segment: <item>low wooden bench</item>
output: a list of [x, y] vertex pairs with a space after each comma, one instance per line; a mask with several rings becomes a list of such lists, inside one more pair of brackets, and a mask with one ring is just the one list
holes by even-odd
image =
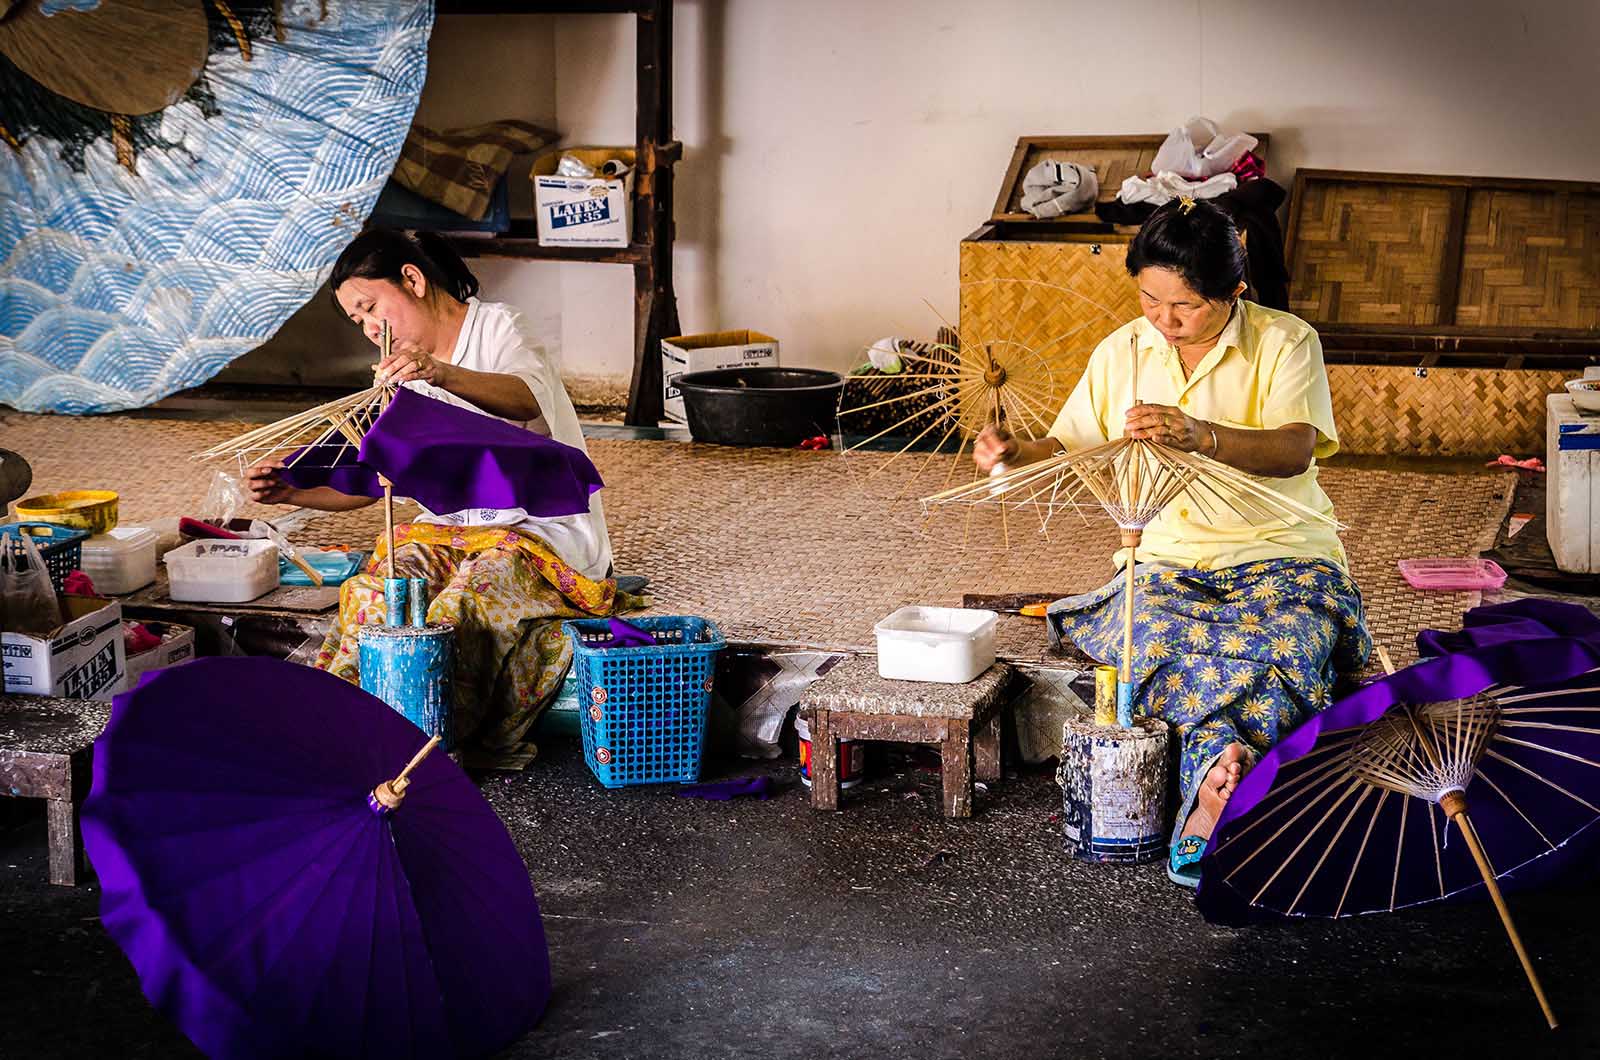
[[49, 880], [53, 884], [75, 886], [86, 869], [77, 815], [91, 784], [91, 746], [109, 721], [110, 702], [0, 694], [0, 794], [46, 800]]
[[857, 657], [841, 663], [802, 693], [801, 708], [811, 730], [811, 800], [814, 809], [839, 808], [838, 745], [839, 739], [891, 741], [930, 744], [940, 747], [942, 766], [942, 808], [946, 817], [964, 818], [972, 816], [973, 778], [994, 782], [1001, 777], [1001, 712], [1014, 672], [1008, 664], [997, 663], [971, 682], [958, 684], [889, 680], [879, 677], [875, 658]]

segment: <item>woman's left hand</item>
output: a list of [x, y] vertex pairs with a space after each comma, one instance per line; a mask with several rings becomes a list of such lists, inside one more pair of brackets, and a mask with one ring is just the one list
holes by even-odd
[[420, 381], [443, 387], [448, 365], [435, 359], [428, 351], [413, 343], [397, 342], [391, 346], [391, 354], [375, 368], [375, 380], [379, 385], [387, 383], [396, 385], [410, 381]]
[[1187, 415], [1176, 407], [1151, 404], [1141, 404], [1128, 409], [1125, 422], [1125, 434], [1129, 437], [1149, 440], [1182, 451], [1201, 451], [1210, 447], [1210, 433], [1201, 422]]

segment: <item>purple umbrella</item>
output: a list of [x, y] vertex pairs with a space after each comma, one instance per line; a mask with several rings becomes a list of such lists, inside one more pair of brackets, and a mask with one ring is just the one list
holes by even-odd
[[512, 1042], [536, 1023], [550, 996], [550, 969], [541, 918], [525, 866], [499, 819], [466, 775], [442, 753], [421, 761], [403, 782], [395, 777], [426, 742], [420, 731], [386, 704], [328, 673], [263, 658], [213, 658], [153, 673], [116, 699], [108, 726], [95, 745], [92, 789], [82, 812], [85, 845], [103, 886], [101, 921], [132, 962], [148, 999], [211, 1057], [440, 1057], [485, 1055]]
[[401, 387], [364, 435], [358, 450], [347, 442], [331, 440], [302, 449], [288, 460], [281, 477], [296, 488], [328, 486], [352, 496], [384, 497], [379, 475], [387, 477], [397, 495], [410, 496], [433, 512], [454, 512], [475, 508], [522, 509], [539, 518], [587, 513], [591, 495], [604, 484], [585, 452], [529, 430]]
[[[1309, 720], [1263, 756], [1229, 799], [1206, 852], [1197, 902], [1207, 919], [1238, 924], [1256, 913], [1333, 917], [1392, 910], [1442, 900], [1483, 886], [1494, 900], [1552, 1027], [1555, 1022], [1516, 934], [1495, 879], [1562, 847], [1596, 823], [1600, 807], [1600, 643], [1548, 635], [1444, 655], [1372, 682]], [[1545, 613], [1545, 621], [1561, 625], [1559, 613]]]

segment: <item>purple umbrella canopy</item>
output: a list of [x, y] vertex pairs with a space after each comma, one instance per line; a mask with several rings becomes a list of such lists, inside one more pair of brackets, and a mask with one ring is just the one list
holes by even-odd
[[1600, 644], [1550, 635], [1441, 655], [1374, 681], [1313, 717], [1272, 748], [1245, 776], [1223, 810], [1204, 858], [1197, 904], [1208, 920], [1243, 923], [1260, 913], [1328, 917], [1392, 910], [1441, 900], [1486, 886], [1479, 870], [1437, 803], [1375, 786], [1364, 763], [1374, 737], [1409, 708], [1468, 702], [1483, 704], [1483, 747], [1463, 792], [1472, 805], [1471, 819], [1498, 876], [1557, 851], [1594, 826], [1600, 806]]
[[411, 497], [436, 514], [477, 508], [525, 510], [534, 517], [557, 517], [588, 512], [591, 495], [604, 485], [590, 458], [581, 450], [491, 416], [474, 412], [401, 387], [364, 435], [359, 448], [338, 439], [307, 447], [289, 458], [281, 476], [298, 489], [328, 486], [352, 496], [383, 497], [379, 473], [388, 478], [397, 494]]
[[461, 1057], [486, 1055], [511, 1043], [539, 1020], [551, 992], [550, 967], [538, 905], [525, 866], [501, 822], [470, 779], [442, 753], [422, 760], [394, 809], [378, 801], [383, 788], [427, 742], [420, 730], [380, 700], [325, 672], [262, 658], [214, 658], [152, 673], [116, 699], [108, 726], [95, 745], [92, 788], [82, 813], [85, 846], [103, 887], [101, 922], [132, 962], [148, 999], [212, 1057]]

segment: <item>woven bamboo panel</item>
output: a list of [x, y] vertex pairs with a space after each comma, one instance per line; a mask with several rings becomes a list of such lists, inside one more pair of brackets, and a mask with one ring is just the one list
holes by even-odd
[[1542, 453], [1544, 447], [1546, 394], [1561, 390], [1565, 372], [1436, 368], [1420, 379], [1409, 367], [1330, 365], [1328, 372], [1342, 451], [1355, 454], [1449, 456], [1493, 456], [1503, 453], [1522, 455]]
[[1290, 311], [1308, 320], [1361, 324], [1439, 324], [1440, 275], [1451, 214], [1451, 191], [1444, 187], [1316, 181], [1304, 184], [1291, 262]]
[[959, 324], [963, 342], [1019, 344], [1049, 356], [1062, 402], [1080, 376], [1095, 346], [1106, 334], [1141, 313], [1135, 286], [1125, 271], [1127, 240], [1110, 237], [1106, 242], [962, 242], [960, 252], [961, 294]]
[[1600, 328], [1600, 194], [1477, 188], [1469, 196], [1456, 324], [1469, 326]]

